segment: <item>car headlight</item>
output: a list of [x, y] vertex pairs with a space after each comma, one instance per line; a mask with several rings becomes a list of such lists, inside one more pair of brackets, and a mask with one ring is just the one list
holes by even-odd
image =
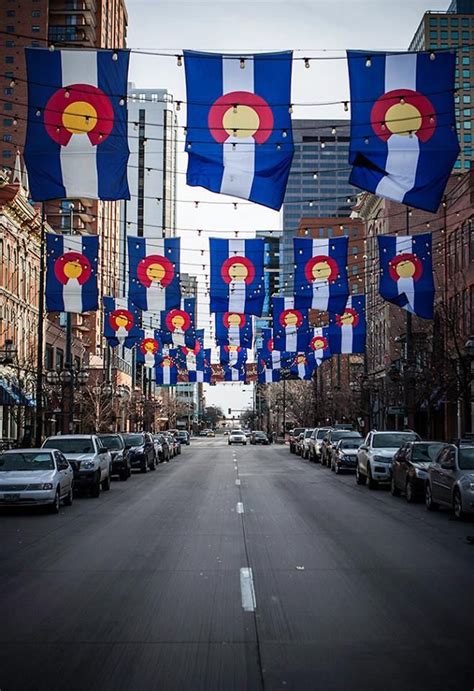
[[472, 482], [470, 482], [469, 485], [470, 490], [474, 490], [474, 483]]
[[80, 469], [89, 470], [94, 469], [95, 465], [95, 462], [92, 460], [88, 460], [81, 462]]
[[375, 462], [386, 463], [392, 462], [391, 461], [391, 460], [385, 457], [375, 455], [377, 456], [373, 456], [372, 460]]
[[34, 484], [29, 484], [27, 488], [27, 490], [52, 490], [53, 488], [53, 484], [51, 483], [38, 483]]
[[116, 454], [114, 459], [115, 461], [119, 461], [123, 460], [123, 452], [120, 452]]

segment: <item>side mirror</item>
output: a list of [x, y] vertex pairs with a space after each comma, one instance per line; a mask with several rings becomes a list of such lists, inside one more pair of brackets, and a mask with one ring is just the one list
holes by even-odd
[[369, 448], [365, 445], [361, 445], [358, 449], [358, 450], [363, 451], [367, 451], [368, 449]]
[[107, 449], [103, 447], [98, 450], [98, 455], [103, 455], [107, 453]]
[[455, 469], [455, 465], [454, 461], [447, 461], [442, 463], [441, 464], [441, 468], [445, 469], [446, 470], [453, 470]]

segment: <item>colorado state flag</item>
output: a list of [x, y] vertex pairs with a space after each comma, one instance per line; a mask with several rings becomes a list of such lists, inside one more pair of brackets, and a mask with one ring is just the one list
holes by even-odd
[[104, 315], [104, 336], [112, 347], [119, 345], [129, 348], [133, 346], [141, 335], [140, 324], [140, 312], [136, 306], [126, 298], [116, 298], [105, 296], [103, 297]]
[[141, 310], [154, 312], [158, 314], [162, 311], [180, 307], [181, 297], [181, 290], [179, 278], [180, 272], [180, 238], [168, 238], [134, 237], [128, 236], [129, 283], [129, 297]]
[[294, 353], [302, 351], [306, 351], [309, 340], [309, 334], [308, 315], [307, 310], [300, 310], [295, 308], [294, 303], [294, 298], [276, 297], [273, 300], [273, 346], [275, 350]]
[[194, 322], [194, 317], [196, 309], [196, 298], [187, 298], [182, 301], [182, 307], [173, 309], [167, 312], [161, 312], [161, 333], [163, 342], [176, 346], [185, 346], [193, 347], [196, 339], [196, 334]]
[[303, 353], [298, 353], [294, 359], [290, 369], [291, 373], [302, 380], [311, 380], [315, 369], [316, 369], [319, 363], [317, 362], [314, 354], [312, 353], [307, 354]]
[[187, 185], [200, 186], [212, 191], [245, 199], [279, 210], [283, 201], [294, 149], [290, 113], [292, 52], [239, 56], [184, 51], [187, 93], [187, 127], [186, 150], [188, 154]]
[[215, 313], [215, 325], [216, 341], [217, 345], [227, 345], [240, 346], [246, 348], [251, 348], [253, 336], [252, 317], [243, 313], [233, 312]]
[[24, 155], [32, 198], [36, 201], [60, 198], [86, 198], [107, 200], [130, 199], [130, 194], [127, 179], [127, 166], [129, 154], [127, 134], [127, 110], [126, 106], [129, 52], [124, 50], [57, 50], [25, 48], [28, 82], [28, 123]]
[[264, 359], [260, 360], [260, 358], [257, 362], [257, 378], [259, 383], [268, 384], [268, 383], [279, 382], [281, 378], [281, 373], [279, 367], [269, 367]]
[[80, 313], [98, 309], [97, 269], [99, 240], [97, 236], [66, 235], [48, 234], [46, 236], [47, 265], [46, 284], [46, 308], [48, 312], [56, 311], [63, 312]]
[[136, 361], [139, 363], [143, 363], [145, 367], [150, 368], [156, 367], [158, 363], [158, 359], [162, 351], [162, 343], [160, 339], [158, 330], [144, 329], [137, 343], [136, 354]]
[[210, 238], [210, 312], [235, 312], [260, 316], [262, 312], [265, 298], [264, 275], [264, 239], [233, 239], [229, 240]]
[[414, 236], [378, 236], [380, 267], [380, 279], [379, 292], [384, 299], [397, 305], [421, 317], [428, 319], [433, 319], [435, 289], [434, 285], [432, 261], [432, 238], [431, 233], [424, 233]]
[[432, 212], [437, 210], [448, 179], [459, 152], [454, 103], [455, 52], [405, 53], [391, 54], [348, 51], [351, 103], [351, 137], [349, 163], [353, 166], [349, 182], [362, 189], [405, 204]]
[[176, 358], [176, 354], [174, 350], [170, 350], [168, 353], [164, 353], [158, 357], [158, 363], [155, 368], [155, 382], [159, 385], [176, 385], [178, 381], [178, 370]]
[[322, 361], [331, 357], [330, 342], [330, 336], [328, 327], [318, 327], [313, 329], [310, 335], [309, 346], [308, 350], [313, 354], [316, 360], [317, 366], [319, 366]]
[[344, 309], [349, 293], [347, 269], [348, 237], [310, 239], [294, 238], [295, 281], [295, 307], [299, 308], [314, 309], [336, 313]]
[[328, 329], [330, 347], [332, 354], [365, 353], [366, 334], [365, 295], [352, 295], [349, 299], [343, 313], [336, 315], [330, 315], [330, 323]]

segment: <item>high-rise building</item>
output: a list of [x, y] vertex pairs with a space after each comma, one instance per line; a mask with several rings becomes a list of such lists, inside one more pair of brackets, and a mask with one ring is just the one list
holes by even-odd
[[453, 47], [457, 48], [455, 83], [456, 92], [455, 96], [457, 128], [461, 151], [460, 155], [454, 166], [454, 171], [465, 171], [471, 168], [472, 154], [472, 116], [474, 80], [474, 0], [453, 0], [446, 11], [426, 11], [409, 46], [409, 50], [418, 51]]
[[350, 215], [351, 199], [355, 194], [355, 188], [348, 184], [349, 168], [348, 162], [349, 144], [349, 120], [307, 120], [293, 120], [293, 129], [295, 152], [290, 172], [283, 208], [283, 236], [282, 240], [280, 285], [283, 293], [291, 294], [293, 287], [293, 237], [296, 235], [301, 217], [338, 217]]
[[128, 110], [130, 151], [129, 168], [130, 201], [126, 202], [126, 222], [132, 233], [145, 236], [161, 236], [170, 237], [176, 235], [176, 186], [177, 122], [173, 107], [173, 96], [164, 89], [143, 89], [130, 85], [129, 91]]

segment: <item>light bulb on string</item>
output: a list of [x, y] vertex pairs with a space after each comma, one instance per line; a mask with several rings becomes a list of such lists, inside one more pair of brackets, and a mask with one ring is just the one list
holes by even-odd
[[302, 59], [304, 59], [304, 65], [306, 69], [310, 68], [310, 63], [309, 58], [306, 57]]
[[177, 62], [177, 66], [180, 67], [182, 66], [182, 56], [180, 55], [176, 55]]

